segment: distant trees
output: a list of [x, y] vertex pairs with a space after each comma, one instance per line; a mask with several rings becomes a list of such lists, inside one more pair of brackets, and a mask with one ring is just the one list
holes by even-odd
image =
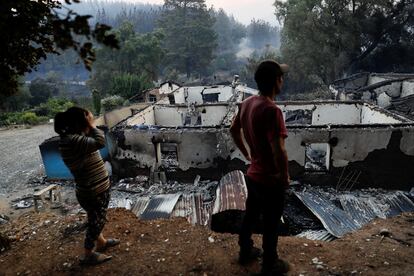
[[269, 46], [265, 48], [263, 52], [259, 52], [255, 51], [247, 58], [247, 62], [243, 69], [241, 70], [241, 74], [240, 76], [243, 81], [250, 87], [255, 88], [257, 88], [257, 85], [254, 79], [254, 75], [257, 68], [261, 61], [269, 59], [275, 60], [279, 62], [281, 62], [281, 58], [279, 54]]
[[249, 40], [251, 47], [257, 49], [262, 49], [268, 45], [270, 45], [275, 48], [279, 48], [280, 44], [280, 32], [278, 27], [271, 26], [270, 23], [259, 19], [260, 20], [253, 19], [249, 25], [247, 29], [247, 36]]
[[58, 91], [56, 87], [47, 81], [43, 79], [34, 79], [29, 86], [29, 91], [31, 95], [29, 102], [31, 106], [35, 106], [45, 102], [51, 97], [54, 95], [57, 95]]
[[143, 90], [152, 86], [152, 82], [158, 79], [160, 68], [160, 64], [164, 54], [161, 44], [161, 40], [164, 35], [160, 32], [154, 32], [146, 34], [137, 34], [134, 30], [133, 25], [129, 22], [124, 22], [115, 33], [120, 42], [120, 50], [115, 50], [107, 48], [100, 49], [97, 53], [98, 59], [93, 69], [93, 75], [88, 85], [93, 89], [97, 89], [102, 96], [111, 95], [119, 95], [125, 98], [128, 98]]
[[[117, 47], [117, 42], [112, 35], [106, 32], [111, 29], [109, 26], [97, 24], [94, 29], [90, 27], [88, 21], [91, 16], [85, 15], [79, 15], [71, 10], [66, 11], [66, 14], [62, 14], [62, 2], [55, 0], [41, 0], [37, 1], [19, 0], [12, 1], [2, 1], [0, 8], [0, 33], [3, 38], [0, 43], [0, 94], [10, 95], [17, 92], [18, 86], [17, 77], [32, 70], [32, 68], [39, 64], [40, 59], [45, 58], [48, 53], [57, 54], [59, 49], [64, 50], [70, 48], [74, 49], [78, 53], [86, 68], [90, 68], [91, 64], [95, 59], [92, 42], [92, 38], [96, 41], [112, 47]], [[65, 0], [66, 4], [79, 2], [79, 0]]]
[[216, 38], [216, 34], [213, 29], [214, 19], [208, 11], [204, 0], [165, 0], [164, 9], [159, 22], [159, 27], [163, 29], [165, 36], [163, 40], [163, 45], [166, 51], [166, 61], [168, 65], [182, 72], [186, 73], [187, 77], [195, 73], [205, 74], [207, 69], [213, 58], [213, 53], [217, 45]]
[[282, 35], [281, 53], [285, 61], [291, 65], [291, 71], [288, 76], [297, 83], [297, 89], [308, 89], [321, 83], [328, 84], [334, 80], [345, 75], [366, 69], [374, 71], [403, 71], [409, 69], [414, 70], [414, 17], [414, 3], [410, 0], [357, 0], [335, 1], [311, 0], [293, 0], [283, 1], [277, 0], [275, 3], [277, 16], [284, 24]]
[[215, 20], [213, 28], [217, 36], [217, 46], [214, 52], [213, 66], [215, 70], [235, 70], [237, 59], [236, 55], [239, 49], [239, 45], [241, 41], [246, 35], [246, 27], [240, 23], [236, 21], [233, 17], [228, 16], [222, 8], [216, 12], [213, 11], [212, 14], [214, 16]]

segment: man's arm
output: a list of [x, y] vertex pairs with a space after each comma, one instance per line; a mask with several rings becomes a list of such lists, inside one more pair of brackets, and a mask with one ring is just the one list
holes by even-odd
[[242, 129], [241, 128], [239, 113], [234, 117], [232, 124], [230, 128], [230, 132], [234, 141], [236, 145], [240, 150], [243, 155], [246, 159], [246, 160], [251, 161], [251, 159], [247, 150], [243, 142], [241, 134]]
[[274, 160], [276, 167], [280, 168], [280, 179], [283, 185], [287, 188], [289, 185], [290, 180], [288, 170], [288, 159], [287, 152], [285, 146], [285, 137], [276, 136], [271, 143], [272, 152], [273, 154]]

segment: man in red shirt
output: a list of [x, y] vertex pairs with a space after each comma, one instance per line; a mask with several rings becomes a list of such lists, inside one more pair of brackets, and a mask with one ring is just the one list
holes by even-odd
[[[260, 250], [254, 247], [251, 237], [253, 226], [261, 215], [263, 216], [264, 229], [263, 236], [263, 259], [261, 275], [275, 275], [287, 272], [289, 268], [288, 264], [278, 258], [277, 251], [278, 232], [277, 232], [278, 224], [283, 212], [285, 191], [289, 185], [288, 162], [287, 153], [285, 149], [285, 138], [287, 138], [287, 132], [281, 110], [274, 103], [275, 96], [280, 93], [283, 83], [283, 74], [288, 71], [288, 66], [271, 60], [266, 60], [259, 65], [255, 73], [255, 78], [259, 91], [259, 95], [251, 97], [242, 102], [231, 126], [230, 131], [236, 144], [246, 159], [251, 162], [247, 172], [246, 180], [248, 192], [248, 197], [246, 203], [246, 210], [239, 238], [240, 251], [239, 258], [239, 264], [246, 264], [259, 256]], [[242, 140], [242, 134], [247, 142], [248, 150]]]

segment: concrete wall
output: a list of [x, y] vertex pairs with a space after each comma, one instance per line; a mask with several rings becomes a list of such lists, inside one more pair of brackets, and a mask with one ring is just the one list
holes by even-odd
[[338, 124], [360, 124], [360, 106], [356, 104], [325, 104], [323, 105], [317, 105], [313, 113], [312, 120], [312, 125]]
[[205, 89], [204, 89], [203, 93], [208, 94], [215, 93], [219, 93], [219, 96], [218, 101], [221, 102], [227, 102], [233, 95], [233, 88], [229, 86], [218, 86], [216, 87], [209, 87]]
[[[380, 94], [384, 93], [392, 97], [399, 97], [401, 93], [402, 82], [398, 82], [394, 82], [388, 85], [385, 85], [374, 90], [377, 94], [378, 95], [382, 95]], [[393, 77], [389, 77], [379, 76], [374, 75], [370, 77], [368, 81], [368, 85], [374, 84], [380, 82], [389, 80], [393, 79]]]
[[175, 104], [181, 104], [194, 103], [201, 104], [203, 103], [202, 92], [208, 94], [219, 93], [219, 97], [218, 102], [227, 102], [233, 95], [233, 91], [232, 87], [228, 86], [218, 86], [214, 87], [204, 86], [196, 86], [192, 87], [182, 87], [175, 92], [174, 91]]
[[279, 105], [285, 117], [288, 111], [299, 110], [308, 110], [312, 111], [312, 125], [324, 125], [328, 124], [345, 125], [372, 124], [397, 124], [403, 122], [392, 116], [384, 110], [383, 112], [369, 105], [360, 103], [330, 103], [300, 104], [282, 104]]
[[196, 86], [194, 87], [186, 87], [182, 88], [185, 97], [185, 95], [187, 95], [186, 99], [187, 100], [182, 103], [193, 103], [202, 104], [203, 102], [202, 95], [201, 93], [205, 87], [203, 86]]
[[195, 124], [199, 115], [201, 116], [201, 126], [213, 126], [220, 125], [223, 119], [226, 115], [228, 111], [227, 109], [227, 105], [214, 105], [194, 106], [194, 111], [190, 112], [187, 106], [169, 105], [156, 105], [146, 109], [142, 112], [127, 120], [127, 125], [156, 125], [168, 127], [184, 126], [184, 122], [186, 115], [191, 113], [195, 118], [192, 118]]
[[141, 104], [136, 104], [125, 107], [120, 108], [106, 113], [103, 115], [104, 119], [104, 122], [107, 127], [111, 128], [120, 122], [132, 115], [132, 109], [142, 109], [146, 108], [149, 104], [145, 104], [139, 103]]
[[360, 118], [361, 104], [355, 103], [356, 104], [326, 103], [317, 103], [313, 104], [278, 104], [285, 116], [286, 112], [300, 109], [305, 110], [312, 110], [312, 125], [339, 124], [360, 124]]
[[183, 124], [183, 117], [186, 112], [187, 112], [187, 108], [185, 107], [173, 106], [155, 106], [155, 120], [157, 125], [166, 126], [182, 126]]
[[170, 85], [168, 83], [164, 83], [164, 84], [160, 86], [159, 91], [160, 94], [167, 94], [171, 93], [179, 88], [179, 86], [173, 83], [172, 84], [170, 88]]
[[402, 90], [401, 97], [405, 97], [414, 94], [414, 80], [410, 80], [412, 81], [404, 81], [402, 85]]
[[221, 124], [228, 111], [228, 110], [227, 106], [223, 105], [212, 105], [210, 106], [205, 106], [200, 109], [202, 109], [201, 113], [202, 123], [203, 126], [216, 126]]
[[150, 106], [136, 114], [132, 117], [130, 118], [126, 121], [127, 125], [154, 125], [156, 124], [155, 115], [154, 106]]
[[110, 137], [110, 143], [115, 147], [112, 153], [113, 163], [120, 160], [127, 159], [135, 163], [134, 168], [157, 168], [156, 151], [154, 144], [163, 142], [168, 143], [176, 143], [178, 155], [178, 169], [185, 171], [191, 168], [205, 169], [217, 167], [214, 159], [229, 152], [220, 152], [217, 146], [219, 139], [219, 132], [214, 129], [210, 131], [203, 130], [189, 129], [178, 131], [171, 129], [156, 131], [148, 131], [142, 130], [128, 129], [119, 133], [114, 133]]
[[363, 107], [362, 105], [361, 116], [361, 124], [394, 124], [401, 123], [401, 121], [395, 118], [384, 112], [384, 113], [381, 112], [370, 107], [366, 105], [364, 105]]
[[[321, 127], [302, 128], [292, 127], [288, 128], [289, 136], [286, 141], [286, 146], [289, 158], [291, 178], [317, 185], [337, 185], [341, 178], [349, 180], [352, 173], [355, 188], [378, 187], [392, 189], [396, 188], [409, 190], [414, 183], [414, 171], [412, 167], [414, 160], [414, 147], [412, 141], [414, 137], [414, 127], [384, 127], [367, 128], [350, 126], [333, 128]], [[224, 129], [185, 129], [178, 131], [171, 129], [152, 131], [148, 131], [129, 129], [122, 131], [122, 136], [118, 133], [112, 135], [111, 143], [116, 145], [112, 158], [113, 163], [122, 163], [124, 159], [134, 164], [129, 170], [144, 168], [157, 168], [156, 155], [154, 143], [163, 142], [177, 143], [179, 165], [176, 173], [183, 175], [194, 172], [207, 171], [211, 175], [216, 174], [221, 175], [233, 169], [247, 169], [247, 163], [231, 139], [228, 129]], [[328, 170], [325, 174], [308, 172], [304, 169], [305, 163], [306, 144], [329, 143], [330, 149], [327, 158]], [[113, 165], [114, 169], [121, 166]]]

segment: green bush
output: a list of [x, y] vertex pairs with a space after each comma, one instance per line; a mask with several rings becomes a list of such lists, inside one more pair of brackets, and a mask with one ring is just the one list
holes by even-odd
[[21, 124], [34, 125], [46, 122], [48, 118], [44, 116], [38, 116], [33, 112], [25, 111], [27, 112], [16, 112], [4, 113], [0, 115], [0, 125], [6, 126], [15, 125]]
[[115, 95], [113, 96], [107, 97], [101, 100], [101, 105], [105, 112], [108, 112], [118, 107], [123, 105], [125, 101], [125, 99], [119, 96]]
[[38, 116], [45, 116], [51, 118], [52, 118], [59, 112], [63, 112], [74, 105], [74, 103], [65, 99], [59, 98], [50, 98], [46, 101], [48, 102], [43, 103], [36, 107], [31, 110]]

